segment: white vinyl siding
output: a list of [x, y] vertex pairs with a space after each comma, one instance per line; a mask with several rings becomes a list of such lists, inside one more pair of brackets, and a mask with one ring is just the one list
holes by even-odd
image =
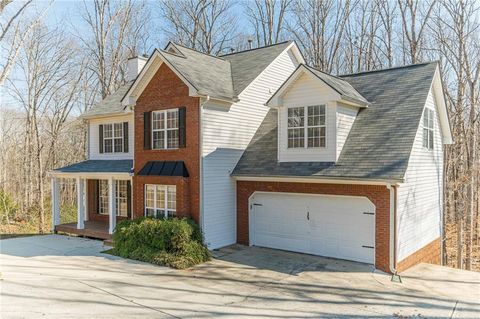
[[203, 178], [203, 228], [206, 242], [209, 248], [213, 249], [235, 243], [236, 239], [236, 191], [235, 182], [230, 175], [246, 147], [269, 110], [264, 104], [279, 87], [291, 74], [299, 64], [291, 52], [287, 51], [282, 54], [255, 80], [239, 96], [240, 101], [231, 105], [225, 105], [209, 101], [205, 103], [202, 116], [203, 156], [202, 172]]
[[423, 148], [423, 116], [419, 124], [406, 173], [405, 182], [398, 187], [397, 221], [397, 258], [399, 262], [424, 246], [441, 236], [441, 231], [443, 192], [443, 146], [439, 120], [433, 93], [430, 90], [425, 107], [434, 110], [433, 126], [434, 132], [433, 151]]
[[[310, 74], [303, 74], [294, 82], [283, 97], [283, 103], [279, 110], [279, 121], [278, 130], [279, 134], [278, 143], [278, 156], [280, 162], [296, 162], [315, 161], [336, 162], [336, 139], [335, 135], [336, 119], [336, 101], [341, 97], [328, 86], [322, 84]], [[293, 107], [305, 107], [314, 105], [325, 105], [325, 116], [326, 136], [325, 147], [311, 148], [288, 148], [287, 126], [288, 120], [288, 108]]]
[[[110, 159], [114, 160], [121, 159], [133, 159], [134, 137], [134, 132], [133, 113], [131, 114], [109, 117], [104, 117], [92, 119], [89, 120], [88, 139], [88, 159], [97, 160], [105, 160]], [[106, 124], [122, 123], [124, 122], [128, 122], [128, 133], [129, 145], [128, 152], [104, 153], [100, 153], [99, 148], [99, 125]], [[123, 131], [123, 125], [122, 127], [122, 133]], [[122, 140], [123, 143], [123, 137]], [[123, 151], [123, 145], [122, 148]]]
[[358, 112], [358, 108], [351, 106], [344, 105], [338, 102], [337, 107], [337, 149], [336, 151], [337, 161], [339, 157], [352, 127]]

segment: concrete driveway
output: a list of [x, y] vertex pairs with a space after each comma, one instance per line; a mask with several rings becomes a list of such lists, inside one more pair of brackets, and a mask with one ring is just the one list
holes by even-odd
[[388, 275], [374, 271], [369, 265], [266, 249], [235, 246], [216, 252], [217, 259], [184, 272], [123, 259], [100, 253], [105, 249], [99, 241], [55, 235], [0, 240], [1, 280], [1, 318], [208, 318], [216, 317], [231, 318], [247, 317], [258, 318], [340, 318], [480, 318], [480, 274], [428, 265], [420, 265], [406, 272], [402, 284], [391, 283]]

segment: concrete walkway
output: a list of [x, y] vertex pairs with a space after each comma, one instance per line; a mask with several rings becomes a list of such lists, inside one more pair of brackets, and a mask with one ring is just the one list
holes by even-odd
[[127, 260], [100, 253], [105, 249], [100, 241], [53, 235], [0, 240], [0, 269], [1, 273], [0, 318], [211, 318], [215, 317], [230, 318], [250, 317], [257, 318], [480, 318], [480, 274], [429, 265], [421, 265], [406, 271], [403, 284], [392, 283], [387, 275], [374, 271], [369, 265], [266, 249], [235, 246], [216, 252], [217, 258], [212, 261], [188, 270], [180, 271]]

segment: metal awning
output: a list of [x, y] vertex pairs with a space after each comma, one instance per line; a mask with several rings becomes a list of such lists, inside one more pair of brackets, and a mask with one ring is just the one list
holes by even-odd
[[144, 176], [172, 176], [185, 177], [189, 177], [189, 174], [185, 165], [183, 161], [148, 161], [140, 171], [137, 175]]

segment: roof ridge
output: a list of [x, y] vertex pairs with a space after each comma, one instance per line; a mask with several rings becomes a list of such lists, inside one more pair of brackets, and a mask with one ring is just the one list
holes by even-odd
[[436, 60], [435, 60], [433, 61], [417, 63], [406, 65], [392, 67], [380, 69], [364, 71], [352, 73], [343, 74], [336, 76], [341, 78], [350, 76], [357, 75], [372, 73], [400, 69], [412, 67], [425, 65], [432, 64], [436, 64], [440, 61]]
[[229, 56], [242, 53], [248, 52], [260, 49], [266, 48], [283, 44], [290, 42], [293, 42], [293, 40], [287, 40], [285, 41], [279, 42], [277, 43], [264, 46], [260, 47], [253, 48], [245, 50], [232, 53], [223, 54], [218, 56], [220, 58], [225, 56]]
[[[171, 41], [168, 42], [171, 42], [173, 44], [181, 47], [194, 52], [204, 55], [214, 58], [219, 59], [226, 62], [230, 62], [224, 59], [219, 56], [214, 55], [205, 53], [188, 47], [184, 45]], [[168, 47], [168, 44], [167, 45]]]
[[331, 74], [316, 68], [308, 65], [306, 64], [304, 64], [306, 67], [314, 70], [329, 76], [336, 78], [340, 80], [345, 81], [344, 79], [343, 79], [339, 76]]

